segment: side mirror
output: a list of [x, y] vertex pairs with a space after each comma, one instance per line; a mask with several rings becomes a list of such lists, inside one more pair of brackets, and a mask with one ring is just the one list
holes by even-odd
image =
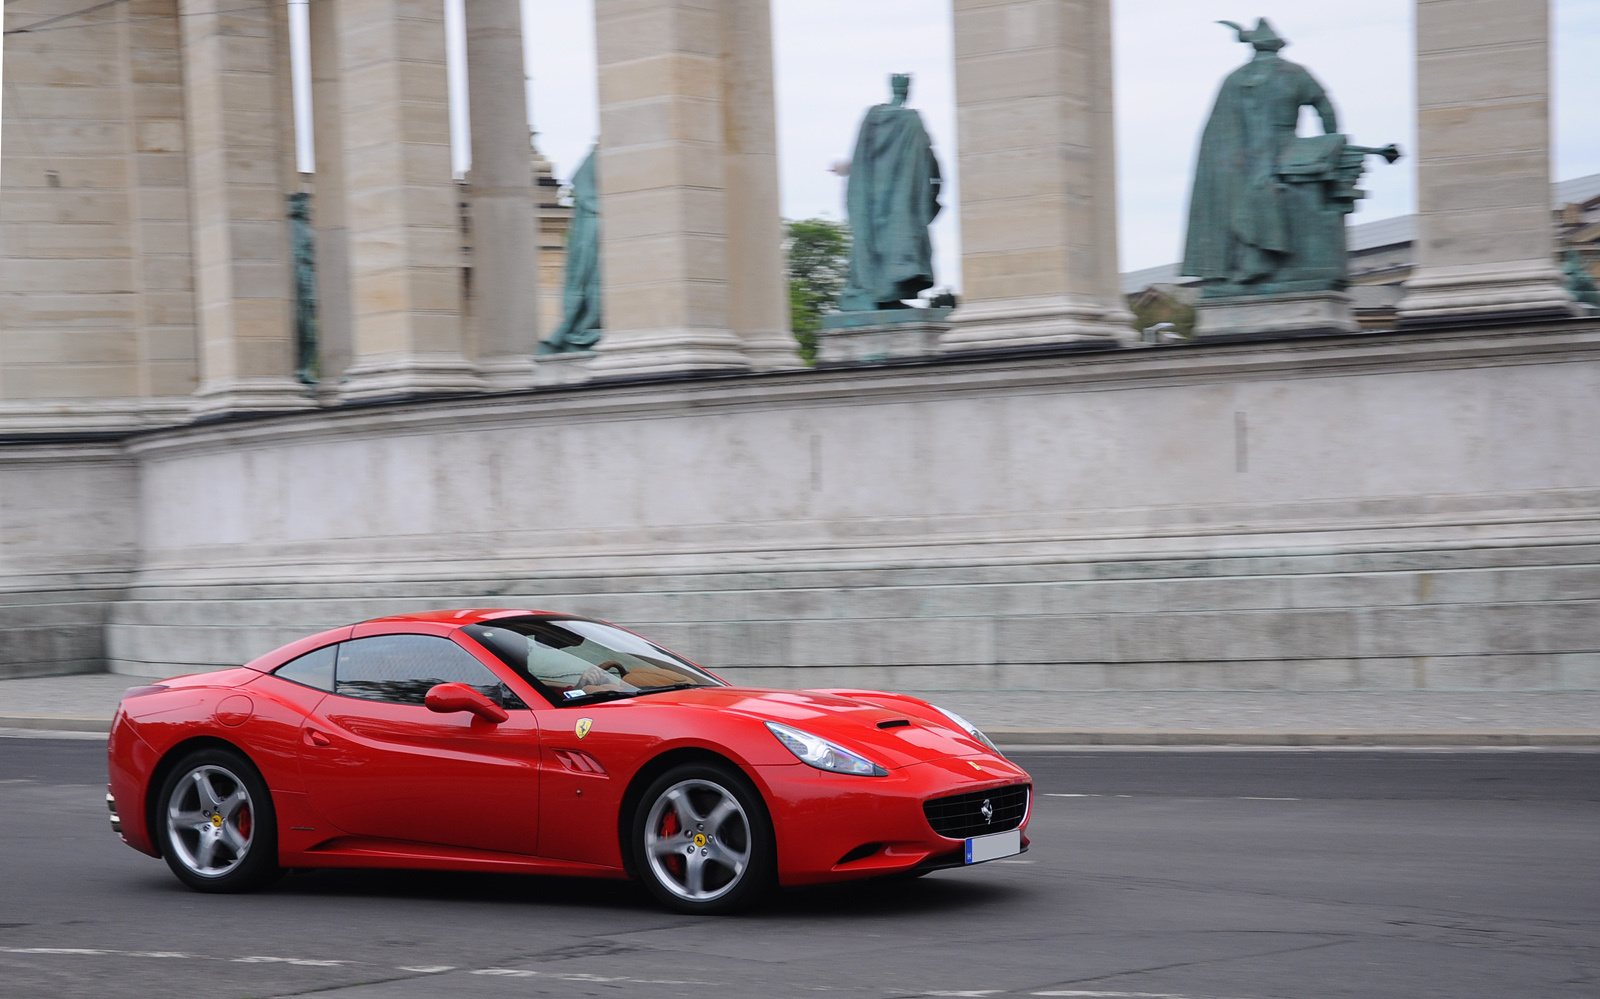
[[444, 713], [467, 711], [488, 722], [498, 724], [507, 721], [509, 716], [505, 710], [480, 692], [465, 684], [459, 683], [441, 683], [429, 689], [425, 696], [425, 706], [433, 712]]

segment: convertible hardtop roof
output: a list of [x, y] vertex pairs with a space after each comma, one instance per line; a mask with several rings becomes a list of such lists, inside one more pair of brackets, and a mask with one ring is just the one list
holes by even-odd
[[368, 624], [408, 622], [431, 622], [464, 626], [507, 617], [538, 616], [569, 616], [555, 612], [527, 609], [467, 609], [427, 611], [393, 615], [375, 618], [363, 623]]

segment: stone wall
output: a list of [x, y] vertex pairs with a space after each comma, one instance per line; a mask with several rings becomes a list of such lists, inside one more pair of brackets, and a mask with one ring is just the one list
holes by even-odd
[[0, 444], [0, 678], [102, 671], [106, 666], [105, 635], [111, 604], [121, 596], [135, 562], [138, 491], [136, 466], [116, 444], [35, 442]]
[[738, 679], [784, 685], [863, 684], [909, 689], [1600, 690], [1600, 327], [1573, 321], [1518, 328], [1081, 353], [1048, 357], [745, 376], [501, 395], [261, 419], [154, 433], [127, 445], [140, 477], [140, 566], [106, 633], [112, 669], [145, 675], [236, 664], [306, 631], [394, 611], [445, 606], [533, 606], [600, 615], [640, 629]]

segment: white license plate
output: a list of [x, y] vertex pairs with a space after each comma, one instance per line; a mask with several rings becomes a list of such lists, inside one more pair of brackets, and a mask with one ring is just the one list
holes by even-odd
[[1016, 855], [1021, 852], [1021, 833], [1019, 828], [1010, 831], [979, 837], [970, 838], [965, 841], [965, 864], [974, 864]]

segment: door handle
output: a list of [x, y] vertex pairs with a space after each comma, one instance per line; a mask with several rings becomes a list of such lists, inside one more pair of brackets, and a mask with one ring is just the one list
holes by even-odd
[[332, 741], [328, 736], [314, 729], [308, 728], [304, 730], [304, 740], [306, 744], [315, 747], [326, 747], [331, 745]]

